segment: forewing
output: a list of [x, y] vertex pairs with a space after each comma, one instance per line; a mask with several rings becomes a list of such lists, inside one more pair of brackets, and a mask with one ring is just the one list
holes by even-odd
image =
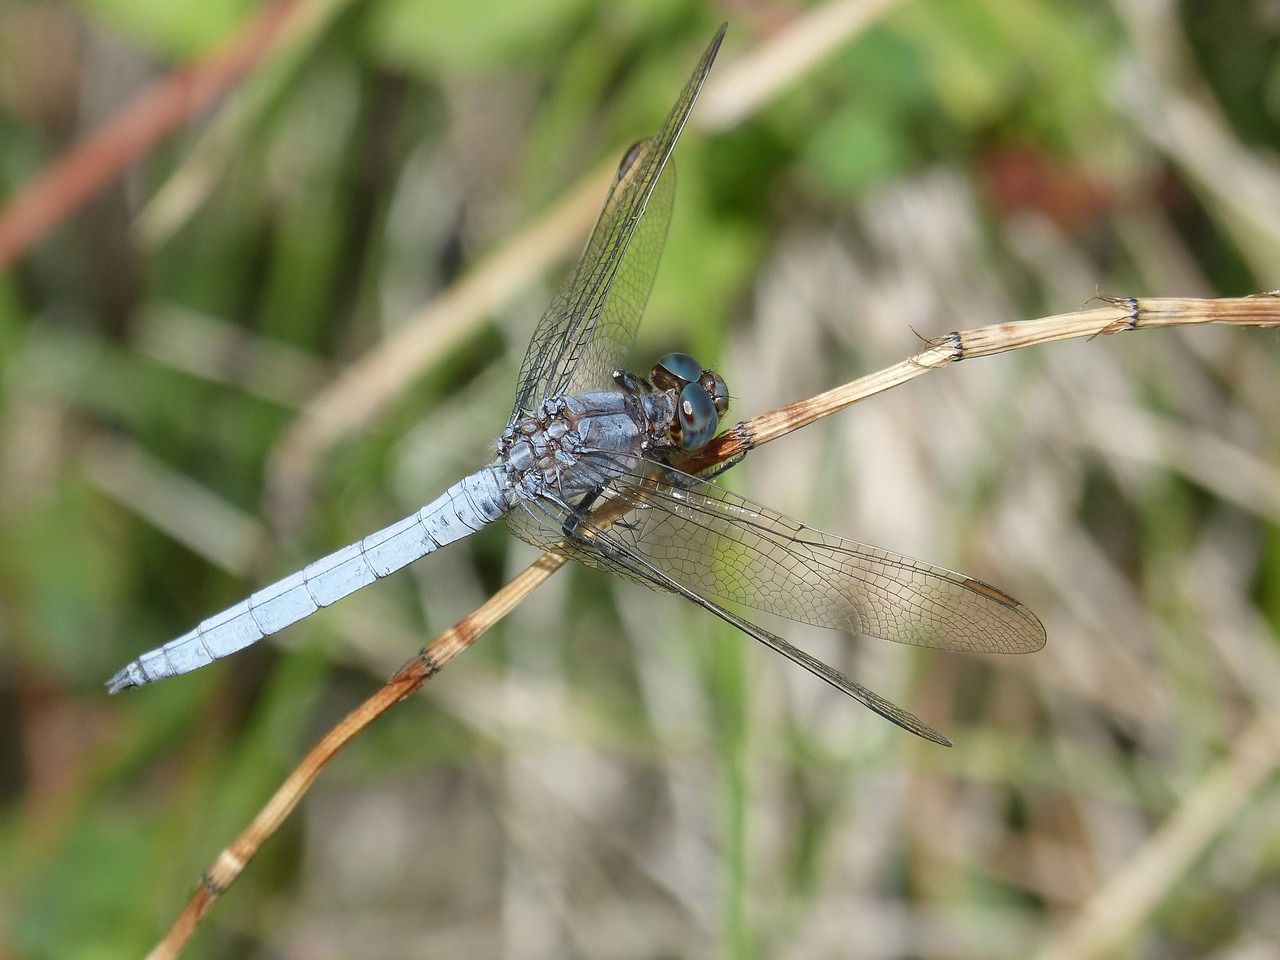
[[723, 25], [708, 47], [659, 132], [654, 137], [631, 148], [624, 159], [580, 261], [560, 289], [537, 326], [521, 367], [511, 422], [532, 415], [545, 397], [610, 387], [612, 372], [620, 366], [631, 346], [651, 288], [665, 240], [674, 194], [674, 172], [667, 163], [716, 55], [725, 31]]
[[[679, 485], [670, 485], [650, 475], [632, 473], [609, 484], [612, 497], [631, 502], [632, 510], [608, 532], [621, 549], [643, 557], [647, 564], [696, 593], [719, 601], [739, 604], [793, 620], [896, 642], [956, 651], [998, 653], [1028, 653], [1042, 648], [1046, 634], [1038, 619], [1020, 602], [980, 580], [882, 549], [824, 533], [707, 482], [681, 475]], [[576, 557], [592, 564], [589, 550]]]

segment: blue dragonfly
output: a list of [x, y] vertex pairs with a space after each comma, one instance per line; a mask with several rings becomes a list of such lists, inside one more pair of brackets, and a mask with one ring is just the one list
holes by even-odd
[[633, 342], [659, 263], [674, 202], [674, 166], [669, 158], [722, 43], [723, 25], [701, 58], [658, 134], [626, 152], [580, 262], [561, 287], [536, 328], [521, 367], [512, 413], [496, 447], [496, 459], [405, 519], [324, 557], [131, 662], [107, 682], [112, 693], [197, 669], [269, 636], [446, 545], [503, 518], [514, 533], [531, 544], [693, 601], [907, 730], [944, 745], [950, 742], [915, 716], [725, 606], [732, 604], [853, 634], [954, 651], [1021, 654], [1042, 648], [1046, 633], [1037, 618], [1014, 598], [975, 578], [820, 531], [677, 468], [680, 458], [708, 444], [728, 412], [729, 391], [722, 377], [685, 354], [669, 354], [654, 366], [648, 378], [620, 371]]

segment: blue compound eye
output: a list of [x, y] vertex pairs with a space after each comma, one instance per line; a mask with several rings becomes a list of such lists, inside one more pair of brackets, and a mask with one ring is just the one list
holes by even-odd
[[678, 399], [676, 412], [679, 430], [679, 442], [682, 449], [693, 450], [702, 447], [713, 438], [718, 428], [719, 418], [714, 400], [701, 384], [696, 382], [689, 384], [682, 389]]
[[654, 367], [651, 376], [651, 383], [660, 390], [675, 389], [683, 389], [685, 385], [697, 382], [703, 374], [703, 369], [696, 359], [684, 353], [671, 353], [660, 359]]

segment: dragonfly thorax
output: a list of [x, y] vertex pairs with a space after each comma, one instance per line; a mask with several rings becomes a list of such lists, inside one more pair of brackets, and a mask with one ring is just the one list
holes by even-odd
[[702, 369], [691, 357], [672, 353], [657, 363], [649, 381], [628, 372], [614, 374], [620, 389], [553, 397], [543, 401], [535, 415], [512, 422], [499, 440], [499, 455], [514, 490], [523, 498], [552, 495], [569, 498], [597, 491], [610, 480], [634, 468], [640, 459], [663, 459], [673, 452], [699, 448], [713, 437], [728, 406], [728, 390], [719, 374]]
[[[499, 440], [499, 457], [516, 492], [523, 498], [546, 496], [570, 498], [593, 492], [644, 455], [649, 410], [631, 394], [615, 391], [601, 391], [546, 399], [535, 415], [512, 422]], [[592, 468], [582, 469], [589, 459]], [[660, 418], [669, 420], [672, 412]]]

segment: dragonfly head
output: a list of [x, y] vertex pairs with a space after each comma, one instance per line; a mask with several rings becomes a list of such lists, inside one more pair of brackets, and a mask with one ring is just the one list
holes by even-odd
[[703, 446], [713, 438], [718, 429], [720, 418], [727, 414], [729, 403], [729, 394], [724, 380], [718, 373], [705, 369], [690, 355], [673, 352], [662, 358], [653, 368], [650, 380], [655, 388], [674, 393], [676, 402], [676, 419], [672, 429], [672, 437], [682, 449], [693, 450]]

